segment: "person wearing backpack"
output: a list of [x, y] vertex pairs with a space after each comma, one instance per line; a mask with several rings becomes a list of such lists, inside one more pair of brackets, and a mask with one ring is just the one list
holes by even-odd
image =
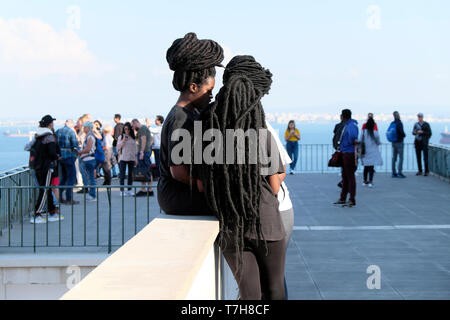
[[[404, 143], [403, 141], [406, 136], [404, 132], [403, 125], [400, 119], [400, 115], [398, 111], [393, 112], [394, 120], [390, 125], [386, 134], [387, 138], [392, 144], [392, 178], [407, 178], [402, 174], [403, 162]], [[397, 157], [399, 157], [398, 172], [396, 169], [396, 165]]]
[[[35, 139], [35, 140], [30, 149], [30, 169], [34, 170], [37, 182], [39, 186], [49, 187], [57, 179], [58, 173], [58, 166], [57, 162], [60, 157], [57, 141], [54, 131], [54, 117], [47, 115], [40, 120]], [[46, 219], [42, 217], [42, 214], [46, 204], [49, 215], [47, 221], [56, 221], [61, 218], [55, 205], [51, 189], [47, 188], [40, 188], [39, 193], [35, 207], [34, 215], [30, 219], [30, 223], [45, 223]]]
[[[83, 130], [86, 135], [86, 137], [83, 143], [83, 148], [78, 153], [80, 160], [80, 168], [82, 172], [84, 186], [96, 186], [95, 175], [95, 170], [97, 166], [97, 161], [95, 155], [97, 149], [103, 149], [97, 147], [97, 140], [93, 132], [93, 123], [88, 121], [83, 124]], [[94, 201], [96, 198], [96, 191], [95, 187], [89, 188], [89, 193], [86, 197], [87, 201]]]
[[420, 113], [416, 116], [418, 117], [418, 122], [414, 126], [412, 134], [416, 137], [414, 143], [415, 147], [418, 166], [418, 171], [415, 175], [422, 175], [422, 165], [421, 154], [423, 150], [425, 170], [424, 176], [427, 176], [429, 174], [428, 157], [428, 148], [429, 140], [432, 134], [431, 128], [429, 124], [423, 120], [424, 114]]

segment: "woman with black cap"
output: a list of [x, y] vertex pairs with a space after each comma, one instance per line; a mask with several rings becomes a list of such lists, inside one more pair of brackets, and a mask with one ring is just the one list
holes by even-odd
[[213, 40], [199, 40], [195, 33], [188, 33], [182, 38], [175, 40], [167, 52], [166, 58], [170, 68], [174, 73], [172, 82], [174, 89], [180, 92], [178, 100], [167, 116], [161, 131], [160, 160], [160, 169], [161, 175], [158, 185], [158, 201], [161, 208], [166, 214], [210, 214], [203, 196], [197, 189], [195, 180], [191, 175], [191, 163], [183, 160], [183, 151], [177, 154], [181, 160], [173, 158], [172, 151], [179, 149], [179, 143], [187, 142], [177, 138], [177, 133], [182, 129], [189, 133], [192, 139], [194, 131], [194, 122], [198, 117], [201, 110], [207, 107], [212, 97], [212, 93], [215, 83], [215, 66], [220, 66], [224, 57], [222, 47]]
[[[56, 136], [54, 132], [54, 117], [47, 115], [40, 120], [39, 124], [33, 145], [31, 146], [30, 155], [30, 168], [34, 170], [37, 180], [39, 186], [46, 187], [58, 184], [54, 181], [58, 178], [58, 169], [57, 160], [59, 159], [60, 155], [59, 149]], [[55, 204], [51, 189], [47, 188], [40, 188], [38, 198], [35, 207], [35, 212], [29, 221], [32, 223], [45, 223], [46, 219], [41, 216], [47, 203], [48, 217], [48, 221], [56, 221], [63, 218], [60, 217]]]

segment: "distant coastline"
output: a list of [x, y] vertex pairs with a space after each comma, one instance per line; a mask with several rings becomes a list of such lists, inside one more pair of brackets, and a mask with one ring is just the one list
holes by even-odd
[[[276, 113], [268, 112], [266, 114], [266, 118], [270, 123], [286, 124], [291, 120], [301, 123], [316, 123], [320, 124], [335, 123], [339, 121], [339, 114], [315, 113], [308, 113], [290, 112]], [[23, 127], [36, 128], [38, 120], [6, 120], [0, 120], [0, 127], [7, 127], [11, 128], [18, 127]], [[434, 114], [425, 115], [425, 120], [430, 123], [450, 123], [450, 116], [446, 117], [433, 115]], [[375, 113], [375, 120], [378, 122], [391, 122], [393, 118], [391, 113]], [[401, 114], [402, 121], [408, 123], [417, 121], [417, 116], [414, 114]], [[367, 113], [363, 114], [354, 114], [353, 118], [359, 122], [363, 121], [367, 119]], [[104, 124], [114, 125], [112, 119], [97, 118]], [[56, 126], [63, 126], [66, 119], [58, 119], [54, 122]], [[123, 118], [123, 121], [131, 121], [133, 118]], [[144, 121], [143, 117], [138, 119]], [[153, 120], [150, 116], [149, 120]]]

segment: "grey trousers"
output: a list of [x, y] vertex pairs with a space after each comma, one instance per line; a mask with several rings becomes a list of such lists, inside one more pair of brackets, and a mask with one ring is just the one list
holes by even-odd
[[[393, 148], [392, 165], [392, 173], [395, 174], [402, 174], [403, 162], [403, 157], [404, 143], [402, 142], [395, 142], [391, 144]], [[399, 156], [398, 172], [396, 169], [396, 166], [397, 156]]]

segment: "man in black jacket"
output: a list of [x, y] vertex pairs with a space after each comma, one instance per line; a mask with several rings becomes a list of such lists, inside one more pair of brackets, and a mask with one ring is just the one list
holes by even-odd
[[[35, 159], [30, 159], [32, 164], [32, 169], [34, 169], [39, 186], [51, 187], [53, 179], [57, 177], [57, 161], [60, 157], [57, 138], [54, 132], [54, 118], [49, 115], [45, 115], [41, 120], [35, 137], [35, 141], [32, 147], [31, 157]], [[39, 188], [39, 195], [35, 207], [35, 214], [30, 220], [31, 223], [45, 223], [46, 219], [41, 216], [44, 210], [45, 205], [46, 203], [49, 214], [48, 221], [56, 221], [60, 219], [59, 213], [57, 211], [50, 188]]]
[[[336, 150], [338, 150], [339, 146], [340, 146], [342, 130], [343, 130], [345, 126], [345, 122], [343, 120], [342, 113], [340, 116], [340, 122], [336, 124], [333, 133], [334, 133], [332, 142], [333, 144], [333, 148]], [[341, 181], [336, 185], [341, 188], [343, 187], [342, 178]]]
[[[404, 132], [403, 125], [400, 119], [400, 115], [398, 111], [395, 111], [393, 114], [396, 127], [397, 137], [397, 141], [392, 142], [393, 151], [392, 164], [392, 178], [407, 178], [402, 174], [403, 163], [404, 143], [404, 139], [406, 136]], [[399, 156], [398, 172], [396, 167], [397, 156]]]
[[423, 120], [423, 114], [419, 112], [418, 117], [418, 122], [414, 125], [412, 134], [415, 136], [415, 147], [418, 166], [418, 171], [416, 175], [422, 175], [422, 167], [421, 154], [423, 150], [425, 168], [425, 172], [424, 176], [427, 176], [429, 174], [428, 159], [428, 148], [429, 140], [432, 134], [431, 128], [429, 124]]

